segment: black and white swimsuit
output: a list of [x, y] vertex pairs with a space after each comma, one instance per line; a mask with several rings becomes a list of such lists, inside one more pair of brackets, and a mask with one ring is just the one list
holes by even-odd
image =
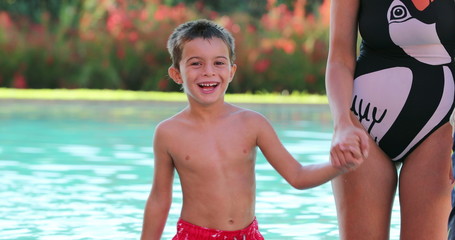
[[454, 107], [455, 86], [454, 82], [455, 74], [455, 0], [361, 0], [359, 15], [359, 29], [362, 39], [360, 54], [358, 58], [355, 74], [353, 100], [351, 109], [384, 152], [394, 161], [401, 161], [428, 136], [439, 127], [448, 122], [451, 113]]

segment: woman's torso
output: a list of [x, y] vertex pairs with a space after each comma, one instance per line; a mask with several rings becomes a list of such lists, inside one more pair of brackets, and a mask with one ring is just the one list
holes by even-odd
[[356, 68], [352, 109], [362, 123], [383, 150], [394, 160], [401, 160], [432, 132], [440, 126], [448, 121], [454, 103], [455, 41], [455, 0], [447, 0], [424, 1], [416, 0], [360, 0], [359, 21], [359, 29], [362, 39], [361, 49]]

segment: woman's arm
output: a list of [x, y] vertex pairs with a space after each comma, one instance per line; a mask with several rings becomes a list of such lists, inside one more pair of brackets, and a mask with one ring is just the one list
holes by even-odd
[[333, 119], [334, 123], [334, 134], [332, 142], [331, 155], [332, 163], [336, 166], [342, 165], [347, 159], [365, 157], [368, 155], [368, 135], [361, 129], [354, 125], [352, 115], [350, 109], [352, 100], [354, 75], [356, 60], [358, 19], [358, 15], [360, 0], [332, 0], [331, 4], [331, 15], [329, 49], [326, 74], [326, 88]]

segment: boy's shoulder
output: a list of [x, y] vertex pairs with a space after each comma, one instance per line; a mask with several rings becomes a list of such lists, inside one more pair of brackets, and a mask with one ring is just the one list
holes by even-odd
[[160, 139], [161, 142], [166, 142], [165, 139], [167, 139], [171, 138], [177, 134], [182, 134], [180, 133], [186, 129], [182, 128], [184, 124], [182, 124], [183, 122], [181, 116], [179, 119], [179, 113], [176, 114], [168, 118], [163, 120], [157, 124], [155, 128], [154, 135], [156, 139]]
[[235, 106], [238, 108], [237, 109], [236, 113], [243, 123], [248, 124], [259, 127], [263, 124], [269, 124], [269, 121], [264, 115], [257, 111], [246, 108]]
[[167, 118], [158, 123], [157, 128], [170, 128], [178, 124], [184, 120], [183, 111], [179, 112], [170, 117]]
[[242, 107], [235, 105], [233, 105], [231, 104], [234, 110], [233, 112], [237, 113], [241, 115], [243, 116], [241, 117], [252, 118], [265, 118], [262, 114], [258, 112], [248, 108]]

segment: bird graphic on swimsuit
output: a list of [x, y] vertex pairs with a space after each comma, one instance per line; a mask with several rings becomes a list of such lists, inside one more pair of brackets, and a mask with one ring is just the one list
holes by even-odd
[[[408, 7], [414, 7], [413, 11], [424, 12], [434, 2], [439, 0], [412, 0], [410, 4], [406, 5], [400, 0], [393, 0], [388, 8], [387, 15], [388, 28], [391, 41], [403, 51], [410, 58], [401, 65], [390, 67], [390, 66], [358, 76], [354, 82], [354, 92], [352, 110], [359, 120], [382, 149], [394, 160], [399, 160], [406, 156], [416, 145], [437, 128], [453, 107], [454, 95], [454, 83], [453, 72], [449, 67], [443, 65], [453, 62], [452, 58], [442, 43], [438, 35], [436, 22], [426, 23], [414, 16]], [[422, 123], [408, 124], [420, 119], [425, 119]], [[428, 106], [425, 111], [420, 111], [419, 106]], [[434, 79], [442, 79], [439, 83]]]

